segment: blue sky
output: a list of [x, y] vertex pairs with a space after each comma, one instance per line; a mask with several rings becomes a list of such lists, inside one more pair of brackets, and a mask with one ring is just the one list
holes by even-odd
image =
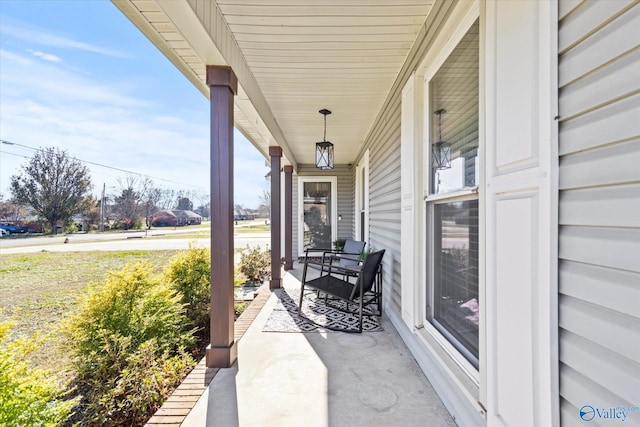
[[[20, 146], [64, 148], [72, 157], [149, 176], [159, 188], [197, 192], [202, 195], [209, 194], [209, 102], [121, 13], [110, 1], [0, 0], [0, 139], [20, 145], [0, 144], [0, 191], [8, 198], [10, 176], [16, 174], [34, 151]], [[263, 189], [267, 188], [265, 158], [236, 130], [235, 135], [234, 189], [235, 203], [254, 208], [258, 206]], [[91, 171], [94, 193], [98, 196], [104, 182], [109, 187], [118, 187], [118, 180], [126, 177], [126, 173], [87, 164]]]

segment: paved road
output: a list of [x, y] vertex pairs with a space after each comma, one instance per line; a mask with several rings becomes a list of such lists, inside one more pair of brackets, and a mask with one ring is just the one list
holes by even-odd
[[[0, 254], [23, 253], [32, 253], [45, 251], [56, 252], [141, 250], [169, 250], [188, 249], [190, 244], [206, 247], [210, 246], [210, 238], [179, 238], [180, 234], [193, 233], [199, 231], [207, 232], [208, 230], [185, 229], [169, 230], [160, 229], [147, 232], [142, 231], [127, 233], [81, 234], [8, 239], [0, 239]], [[270, 233], [239, 233], [235, 235], [234, 244], [236, 248], [254, 247], [259, 246], [266, 249], [270, 242]], [[63, 242], [68, 238], [68, 244]]]

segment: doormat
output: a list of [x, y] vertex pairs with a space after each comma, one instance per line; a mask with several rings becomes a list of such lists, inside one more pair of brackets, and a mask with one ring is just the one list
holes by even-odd
[[[349, 304], [351, 312], [347, 310], [347, 305], [345, 301], [337, 300], [331, 300], [326, 304], [323, 297], [317, 298], [315, 291], [305, 291], [303, 302], [302, 315], [298, 317], [299, 290], [286, 289], [278, 289], [274, 291], [278, 300], [263, 328], [263, 332], [330, 332], [334, 331], [349, 332], [358, 332], [358, 320], [357, 305]], [[379, 317], [373, 313], [374, 307], [367, 307], [364, 311], [362, 320], [364, 332], [382, 331]]]

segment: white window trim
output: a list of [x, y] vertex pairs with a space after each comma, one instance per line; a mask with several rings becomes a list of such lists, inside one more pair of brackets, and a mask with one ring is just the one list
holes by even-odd
[[[356, 168], [355, 210], [354, 214], [355, 222], [355, 236], [361, 238], [362, 241], [369, 243], [369, 205], [370, 201], [369, 186], [369, 166], [370, 158], [369, 149], [367, 149]], [[359, 231], [361, 228], [361, 211], [365, 211], [364, 226], [364, 236], [359, 236]], [[362, 198], [364, 201], [364, 206], [360, 206]], [[361, 182], [363, 173], [364, 173], [364, 183]], [[363, 185], [364, 185], [364, 195], [361, 194]]]
[[304, 183], [309, 182], [328, 182], [332, 184], [331, 202], [332, 206], [331, 211], [331, 243], [337, 239], [338, 217], [337, 200], [338, 202], [337, 176], [304, 176], [298, 178], [298, 237], [298, 256], [304, 256], [304, 229], [303, 225], [304, 215]]
[[[423, 278], [420, 307], [423, 326], [417, 334], [426, 345], [436, 342], [452, 361], [478, 389], [468, 391], [475, 396], [481, 395], [484, 387], [482, 373], [485, 356], [485, 334], [486, 322], [483, 314], [480, 315], [479, 336], [479, 369], [475, 368], [455, 347], [444, 335], [433, 326], [427, 318], [426, 306], [426, 296], [429, 291], [431, 272], [433, 268], [433, 239], [423, 238], [423, 249], [427, 262], [423, 264], [422, 274]], [[434, 47], [422, 62], [424, 111], [423, 144], [429, 145], [430, 126], [429, 83], [473, 24], [480, 16], [480, 3], [476, 1], [471, 5], [462, 5], [455, 9], [449, 22], [458, 22], [457, 26], [449, 31], [443, 31], [435, 41]], [[485, 159], [483, 155], [484, 137], [482, 122], [481, 127], [479, 146], [480, 159], [478, 167], [480, 168], [480, 182], [478, 186], [449, 193], [437, 194], [430, 194], [431, 182], [430, 173], [423, 173], [423, 197], [422, 210], [424, 224], [433, 224], [432, 207], [427, 208], [427, 202], [437, 202], [447, 200], [467, 199], [478, 193], [478, 188], [482, 187], [484, 180], [483, 175]], [[480, 264], [484, 259], [484, 218], [482, 194], [479, 194], [479, 245], [481, 249]], [[485, 291], [484, 268], [479, 264], [479, 289], [480, 311], [485, 310], [482, 301]], [[430, 172], [431, 158], [431, 150], [423, 149], [422, 169]], [[479, 110], [480, 122], [484, 116], [483, 93], [482, 84], [480, 88]], [[481, 65], [484, 52], [482, 42], [479, 47]], [[460, 383], [468, 382], [459, 378]], [[481, 24], [481, 34], [483, 29]]]

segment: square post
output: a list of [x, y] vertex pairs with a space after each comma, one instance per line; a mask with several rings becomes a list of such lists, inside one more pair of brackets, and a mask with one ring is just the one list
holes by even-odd
[[281, 273], [281, 224], [282, 220], [281, 215], [281, 166], [282, 149], [277, 146], [270, 146], [269, 151], [271, 167], [271, 272], [270, 289], [275, 289], [280, 288], [282, 284]]
[[233, 127], [234, 97], [237, 92], [237, 78], [230, 67], [208, 65], [206, 79], [210, 91], [210, 165], [211, 205], [211, 284], [210, 343], [206, 350], [206, 366], [210, 368], [226, 368], [233, 365], [237, 357], [237, 347], [234, 338], [234, 291], [233, 282], [234, 258], [233, 211]]

